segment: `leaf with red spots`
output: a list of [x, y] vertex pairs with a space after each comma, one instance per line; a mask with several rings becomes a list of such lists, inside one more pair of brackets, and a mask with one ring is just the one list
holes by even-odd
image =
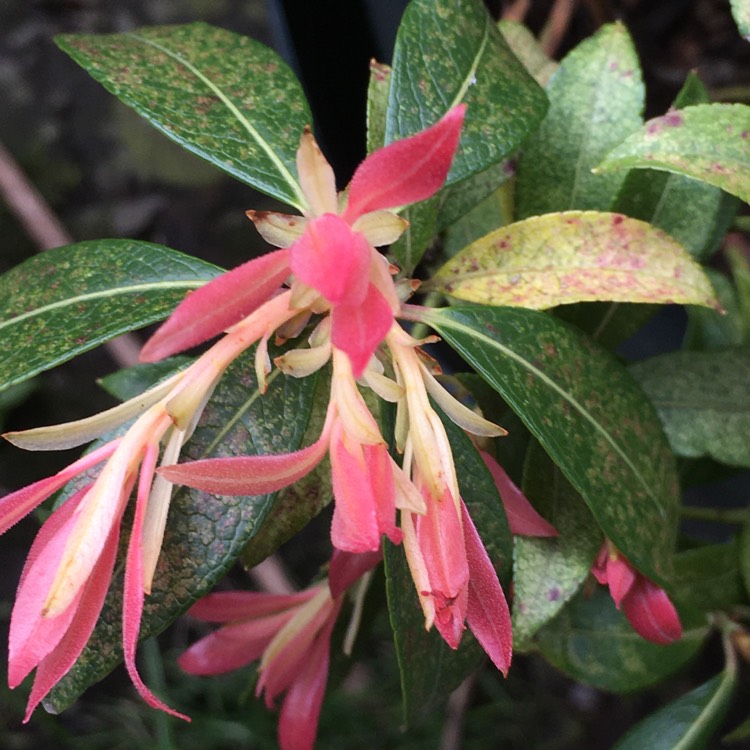
[[472, 243], [444, 265], [429, 285], [451, 297], [484, 304], [517, 306], [536, 309], [585, 301], [609, 300], [622, 302], [679, 303], [719, 307], [710, 282], [700, 267], [681, 246], [665, 233], [645, 222], [614, 213], [570, 211], [530, 218], [501, 228]]
[[606, 156], [596, 169], [596, 173], [607, 173], [636, 168], [652, 168], [684, 175], [706, 182], [750, 202], [750, 105], [714, 103], [691, 106], [648, 121], [641, 130], [626, 139]]

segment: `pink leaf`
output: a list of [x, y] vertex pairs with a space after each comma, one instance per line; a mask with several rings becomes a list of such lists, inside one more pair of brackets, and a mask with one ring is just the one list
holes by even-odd
[[144, 519], [147, 509], [158, 453], [158, 445], [150, 444], [147, 449], [143, 458], [136, 500], [136, 505], [126, 558], [122, 615], [123, 648], [125, 664], [129, 675], [137, 691], [149, 706], [190, 722], [189, 717], [171, 708], [153, 694], [143, 681], [138, 673], [135, 661], [137, 645], [144, 600], [144, 581], [142, 540]]
[[512, 655], [512, 629], [510, 612], [502, 589], [493, 566], [465, 505], [462, 500], [461, 506], [467, 557], [470, 571], [467, 617], [468, 625], [480, 644], [497, 668], [506, 676], [510, 666]]
[[506, 512], [511, 533], [515, 535], [545, 537], [557, 536], [558, 532], [553, 526], [538, 514], [524, 494], [515, 484], [500, 465], [491, 455], [484, 451], [479, 451], [495, 482]]
[[251, 313], [271, 296], [289, 274], [289, 249], [280, 249], [249, 261], [215, 279], [187, 296], [167, 320], [148, 341], [141, 351], [140, 358], [142, 362], [154, 362], [199, 344], [219, 334]]
[[0, 501], [0, 534], [3, 533], [67, 483], [72, 478], [107, 458], [112, 454], [120, 441], [111, 441], [98, 449], [87, 454], [80, 459], [51, 477], [40, 480], [5, 496]]
[[453, 108], [434, 125], [408, 138], [395, 142], [376, 151], [362, 162], [355, 172], [350, 184], [348, 204], [343, 217], [352, 223], [357, 217], [373, 211], [411, 204], [425, 199], [436, 193], [446, 180], [458, 143], [466, 109], [465, 105], [461, 104]]
[[205, 675], [220, 674], [243, 667], [260, 658], [272, 639], [279, 631], [295, 614], [295, 610], [287, 610], [272, 615], [261, 617], [244, 622], [238, 622], [222, 627], [198, 641], [178, 657], [177, 663], [185, 672], [196, 675]]
[[620, 609], [621, 603], [636, 581], [638, 574], [624, 557], [615, 552], [614, 555], [610, 554], [607, 561], [607, 581], [612, 598], [617, 608]]
[[664, 590], [640, 574], [622, 602], [622, 610], [635, 631], [644, 638], [654, 643], [666, 645], [680, 639], [682, 635], [682, 626], [677, 611]]
[[306, 448], [288, 454], [249, 456], [209, 459], [159, 468], [158, 473], [171, 482], [199, 489], [219, 495], [260, 495], [279, 490], [292, 484], [310, 472], [324, 457], [328, 449], [328, 440], [326, 435]]
[[380, 546], [380, 531], [377, 515], [377, 501], [374, 495], [362, 446], [355, 444], [351, 445], [351, 452], [344, 442], [341, 425], [336, 424], [331, 440], [330, 456], [335, 503], [331, 529], [331, 539], [334, 547], [348, 552], [359, 553], [378, 550]]
[[328, 676], [330, 652], [330, 640], [335, 618], [332, 618], [326, 627], [322, 630], [309, 650], [308, 658], [296, 680], [291, 685], [284, 700], [279, 722], [278, 737], [281, 750], [313, 750], [317, 734], [318, 724]]
[[57, 682], [70, 670], [90, 638], [102, 608], [111, 580], [118, 547], [119, 523], [114, 526], [99, 558], [92, 571], [74, 616], [64, 636], [52, 652], [47, 655], [38, 666], [28, 703], [24, 723], [29, 720], [33, 711]]
[[9, 640], [8, 681], [10, 687], [14, 688], [54, 649], [64, 636], [73, 618], [83, 589], [78, 591], [71, 604], [57, 616], [49, 618], [43, 615], [44, 605], [66, 547], [70, 532], [75, 524], [74, 512], [85, 496], [88, 488], [84, 488], [54, 512], [39, 531], [26, 560], [11, 617]]
[[458, 647], [464, 627], [468, 592], [469, 572], [461, 520], [450, 492], [446, 487], [441, 499], [430, 498], [427, 503], [427, 513], [422, 516], [414, 516], [414, 523], [419, 545], [426, 565], [431, 589], [428, 593], [433, 598], [435, 605], [435, 625], [447, 644], [454, 649]]
[[358, 554], [349, 553], [338, 549], [334, 549], [330, 564], [328, 578], [331, 595], [334, 599], [341, 595], [361, 577], [380, 563], [382, 559], [382, 549], [375, 551]]
[[362, 234], [353, 231], [347, 223], [334, 214], [325, 214], [309, 223], [302, 237], [290, 248], [291, 268], [295, 276], [307, 285], [317, 290], [330, 302], [334, 304], [361, 305], [365, 297], [369, 281], [370, 247]]
[[393, 313], [389, 304], [385, 298], [374, 285], [370, 283], [365, 301], [360, 306], [337, 305], [332, 312], [332, 344], [349, 356], [354, 377], [360, 377], [372, 356], [393, 324]]
[[211, 593], [201, 599], [192, 606], [188, 612], [191, 617], [206, 622], [229, 622], [252, 618], [259, 618], [280, 612], [306, 602], [316, 594], [315, 589], [307, 589], [300, 592], [288, 595], [243, 591], [228, 591]]

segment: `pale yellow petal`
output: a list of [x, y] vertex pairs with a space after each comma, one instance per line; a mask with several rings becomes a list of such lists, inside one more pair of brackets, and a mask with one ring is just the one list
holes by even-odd
[[425, 384], [428, 392], [450, 419], [461, 428], [476, 435], [486, 437], [494, 437], [507, 435], [507, 430], [485, 419], [455, 399], [432, 375], [425, 366], [421, 365]]
[[426, 504], [425, 499], [403, 470], [402, 470], [391, 457], [391, 465], [394, 479], [395, 495], [395, 506], [401, 510], [408, 511], [421, 515], [426, 513]]
[[5, 433], [3, 437], [18, 447], [28, 450], [60, 450], [75, 447], [89, 442], [129, 421], [163, 398], [185, 373], [180, 372], [161, 383], [136, 397], [108, 410], [84, 419], [61, 424]]
[[410, 223], [391, 211], [374, 211], [361, 216], [352, 224], [352, 229], [363, 234], [371, 246], [378, 247], [392, 244], [401, 236]]
[[397, 383], [390, 378], [376, 371], [372, 368], [368, 366], [363, 373], [361, 380], [381, 398], [386, 401], [392, 403], [397, 403], [404, 397], [404, 389]]
[[330, 342], [317, 347], [312, 347], [308, 349], [299, 349], [291, 350], [276, 358], [273, 363], [286, 375], [299, 378], [308, 376], [320, 369], [329, 361], [331, 354], [331, 347]]
[[307, 219], [301, 216], [284, 214], [275, 212], [249, 210], [245, 213], [253, 222], [257, 230], [266, 242], [280, 248], [290, 247], [293, 243], [303, 235], [307, 224]]
[[322, 153], [310, 130], [306, 128], [303, 134], [297, 154], [297, 166], [299, 182], [304, 194], [307, 199], [313, 216], [317, 216], [327, 213], [337, 213], [338, 203], [334, 172]]

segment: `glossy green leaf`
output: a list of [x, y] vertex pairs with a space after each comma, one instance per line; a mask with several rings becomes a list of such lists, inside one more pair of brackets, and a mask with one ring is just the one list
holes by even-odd
[[407, 207], [401, 212], [401, 216], [408, 221], [409, 225], [397, 241], [390, 246], [389, 254], [404, 275], [411, 276], [415, 268], [422, 258], [437, 230], [437, 222], [439, 206], [439, 196], [434, 196], [429, 199]]
[[721, 462], [739, 466], [750, 466], [750, 443], [747, 438], [750, 433], [750, 349], [745, 346], [716, 352], [679, 351], [660, 355], [631, 366], [630, 371], [651, 399], [658, 412], [671, 445], [677, 455], [688, 457], [709, 456]]
[[615, 173], [634, 168], [652, 168], [680, 174], [700, 180], [739, 197], [746, 202], [750, 201], [750, 105], [714, 103], [687, 107], [650, 120], [643, 127], [607, 154], [596, 170], [598, 174]]
[[684, 630], [681, 641], [665, 646], [652, 643], [639, 636], [616, 608], [605, 587], [596, 586], [589, 596], [581, 591], [563, 610], [558, 617], [537, 633], [537, 643], [543, 655], [556, 667], [575, 680], [612, 692], [630, 692], [655, 684], [679, 669], [695, 656], [708, 632], [707, 626], [702, 624]]
[[612, 356], [566, 325], [544, 313], [517, 308], [475, 307], [448, 308], [423, 314], [423, 319], [490, 383], [519, 416], [583, 498], [607, 535], [638, 569], [655, 581], [668, 582], [679, 501], [674, 460], [652, 405], [627, 372]]
[[730, 0], [731, 9], [739, 30], [744, 37], [750, 40], [750, 0]]
[[728, 670], [717, 676], [662, 708], [635, 726], [614, 746], [613, 750], [642, 750], [646, 747], [650, 750], [704, 750], [721, 723], [729, 708], [738, 681], [733, 670]]
[[675, 556], [675, 577], [670, 593], [680, 610], [691, 609], [702, 614], [719, 610], [725, 611], [738, 604], [744, 603], [747, 599], [740, 572], [740, 548], [736, 540], [728, 543], [706, 545], [698, 548], [683, 551]]
[[513, 52], [524, 65], [529, 72], [541, 86], [546, 86], [559, 65], [545, 53], [542, 47], [529, 29], [521, 23], [514, 21], [503, 19], [498, 22], [498, 28]]
[[[146, 598], [141, 629], [142, 638], [159, 633], [216, 584], [237, 559], [248, 541], [265, 524], [284, 524], [284, 519], [268, 513], [273, 506], [273, 494], [254, 497], [221, 497], [193, 490], [177, 489], [172, 499], [162, 551], [158, 562], [152, 594]], [[218, 386], [204, 413], [197, 430], [183, 453], [183, 460], [252, 453], [278, 453], [298, 449], [306, 429], [315, 391], [315, 376], [302, 379], [279, 377], [262, 397], [257, 390], [252, 356], [248, 355], [233, 365]], [[122, 584], [121, 573], [116, 574], [94, 634], [71, 671], [61, 680], [45, 702], [48, 709], [57, 712], [67, 707], [89, 686], [99, 680], [118, 664], [122, 657], [120, 638]]]
[[593, 175], [590, 170], [600, 162], [604, 155], [641, 126], [644, 91], [637, 55], [627, 31], [620, 23], [606, 26], [567, 55], [549, 82], [547, 89], [551, 107], [541, 127], [524, 147], [518, 168], [516, 189], [518, 218], [572, 209], [609, 210], [621, 186], [624, 175]]
[[[292, 485], [277, 492], [269, 512], [274, 519], [273, 523], [263, 523], [242, 552], [241, 563], [247, 570], [277, 551], [279, 547], [301, 530], [333, 500], [332, 478], [330, 463], [327, 456], [312, 472]], [[311, 408], [306, 431], [300, 445], [305, 448], [320, 437], [327, 412], [330, 394], [330, 367], [318, 371], [314, 392], [311, 397]]]
[[[388, 603], [402, 685], [405, 722], [416, 724], [446, 700], [449, 695], [481, 661], [482, 651], [468, 630], [464, 632], [459, 649], [453, 652], [434, 628], [429, 632], [425, 631], [424, 618], [402, 548], [386, 544], [384, 549]], [[504, 510], [492, 477], [468, 436], [440, 413], [451, 443], [457, 470], [460, 492], [501, 580], [508, 581], [511, 569], [512, 542]]]
[[367, 152], [371, 153], [384, 145], [385, 141], [385, 128], [387, 108], [391, 76], [391, 69], [388, 65], [372, 60], [370, 64], [370, 74], [367, 95]]
[[711, 284], [698, 264], [669, 236], [649, 224], [614, 213], [569, 211], [533, 217], [501, 228], [472, 243], [449, 261], [436, 274], [428, 286], [454, 298], [486, 304], [520, 306], [537, 309], [584, 301], [606, 300], [648, 303], [681, 303], [718, 306]]
[[546, 96], [510, 50], [480, 0], [412, 0], [404, 13], [395, 45], [386, 130], [386, 143], [414, 134], [433, 123], [454, 106], [464, 101], [468, 106], [460, 147], [448, 178], [448, 184], [460, 181], [497, 163], [517, 148], [539, 123], [546, 109]]
[[739, 541], [739, 565], [746, 592], [750, 595], [750, 517], [749, 517], [743, 528]]
[[716, 350], [743, 345], [747, 330], [735, 288], [729, 279], [721, 273], [706, 267], [705, 272], [711, 282], [722, 309], [722, 311], [700, 307], [691, 306], [687, 307], [688, 323], [683, 340], [683, 348], [703, 351]]
[[384, 562], [387, 598], [394, 643], [401, 679], [404, 725], [416, 725], [428, 718], [436, 710], [440, 710], [451, 692], [482, 662], [482, 650], [470, 632], [464, 632], [458, 651], [452, 651], [434, 627], [429, 632], [424, 629], [424, 615], [420, 606], [402, 546], [384, 545]]
[[559, 531], [558, 537], [540, 538], [519, 536], [515, 539], [513, 621], [515, 648], [522, 651], [530, 646], [530, 640], [539, 629], [557, 615], [588, 577], [591, 566], [603, 542], [603, 535], [583, 500], [537, 443], [531, 443], [524, 471], [523, 491], [539, 513]]
[[110, 91], [171, 139], [242, 181], [301, 210], [305, 204], [296, 177], [295, 156], [303, 129], [312, 120], [301, 86], [292, 72], [276, 53], [256, 41], [204, 23], [194, 23], [189, 25], [156, 27], [109, 35], [63, 35], [56, 38], [58, 45]]
[[215, 266], [159, 245], [133, 240], [108, 239], [83, 242], [46, 251], [31, 258], [0, 277], [0, 332], [4, 353], [0, 366], [0, 389], [18, 383], [87, 351], [123, 333], [137, 329], [166, 317], [190, 290], [200, 287], [222, 271]]
[[[642, 219], [667, 232], [681, 244], [698, 260], [705, 260], [713, 254], [730, 225], [739, 205], [737, 199], [717, 188], [695, 179], [650, 169], [636, 169], [628, 173], [616, 203], [616, 210], [634, 218]], [[710, 102], [707, 89], [695, 73], [690, 73], [674, 102], [673, 110]]]

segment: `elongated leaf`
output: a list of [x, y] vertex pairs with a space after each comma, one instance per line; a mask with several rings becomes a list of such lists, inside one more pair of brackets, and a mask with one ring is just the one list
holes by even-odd
[[166, 317], [189, 290], [196, 289], [222, 272], [217, 267], [162, 246], [133, 240], [110, 239], [84, 242], [54, 249], [32, 257], [0, 278], [0, 339], [3, 343], [3, 356], [0, 362], [0, 390], [53, 367], [123, 333], [137, 329]]
[[[615, 205], [616, 210], [634, 218], [642, 219], [667, 232], [685, 247], [696, 259], [703, 260], [711, 256], [717, 248], [739, 207], [737, 199], [704, 182], [676, 174], [672, 174], [650, 169], [636, 169], [628, 173]], [[696, 74], [690, 73], [676, 98], [672, 108], [678, 109], [710, 102], [708, 91]]]
[[[386, 544], [384, 550], [388, 604], [401, 677], [405, 721], [410, 724], [417, 723], [446, 700], [448, 696], [480, 662], [482, 651], [469, 632], [464, 632], [459, 649], [454, 652], [442, 639], [435, 628], [426, 633], [424, 626], [424, 618], [402, 549]], [[511, 570], [512, 543], [503, 507], [492, 477], [468, 436], [440, 413], [451, 443], [457, 470], [461, 494], [501, 581], [507, 581]]]
[[739, 30], [744, 37], [750, 40], [750, 0], [730, 0], [731, 9]]
[[673, 449], [679, 456], [693, 457], [707, 455], [725, 463], [741, 466], [750, 466], [750, 444], [747, 437], [750, 432], [750, 349], [743, 347], [713, 352], [682, 351], [668, 353], [633, 365], [630, 370], [654, 403]]
[[656, 683], [677, 670], [695, 656], [708, 632], [707, 626], [701, 623], [685, 630], [681, 641], [665, 646], [655, 644], [645, 640], [636, 633], [622, 614], [615, 607], [605, 587], [597, 586], [589, 597], [580, 592], [563, 610], [557, 618], [538, 632], [537, 643], [543, 655], [555, 666], [574, 679], [612, 692], [631, 692]]
[[713, 287], [722, 308], [721, 313], [717, 310], [691, 306], [687, 308], [688, 324], [683, 340], [683, 348], [701, 351], [719, 350], [743, 345], [746, 328], [736, 290], [731, 281], [721, 273], [707, 267], [705, 271]]
[[64, 35], [56, 38], [58, 45], [110, 91], [173, 140], [240, 180], [299, 209], [303, 207], [303, 199], [296, 179], [295, 156], [304, 126], [311, 123], [311, 116], [299, 82], [278, 55], [256, 41], [204, 23], [195, 24], [146, 28], [121, 34], [101, 35]]
[[591, 566], [603, 540], [603, 535], [583, 500], [537, 443], [533, 443], [528, 452], [524, 475], [523, 490], [535, 507], [559, 532], [559, 536], [547, 538], [517, 537], [515, 541], [513, 619], [513, 630], [516, 649], [524, 650], [530, 646], [530, 640], [539, 629], [557, 615], [588, 577]]
[[651, 750], [702, 750], [707, 747], [711, 737], [718, 728], [728, 710], [737, 682], [736, 676], [733, 670], [728, 670], [662, 708], [634, 727], [614, 746], [613, 750], [642, 750], [647, 747]]
[[627, 31], [621, 24], [606, 26], [567, 55], [549, 82], [547, 89], [551, 107], [541, 127], [524, 147], [517, 174], [517, 217], [522, 219], [534, 215], [572, 209], [609, 210], [624, 179], [623, 175], [592, 175], [591, 170], [605, 154], [641, 125], [644, 91], [637, 55]]
[[479, 0], [412, 0], [405, 12], [399, 29], [393, 56], [393, 68], [386, 127], [386, 143], [409, 136], [434, 123], [453, 106], [464, 101], [468, 106], [460, 147], [448, 178], [448, 185], [487, 169], [512, 152], [537, 126], [546, 109], [546, 99], [543, 92], [512, 53]]
[[391, 69], [388, 65], [372, 60], [370, 64], [370, 74], [367, 95], [367, 152], [371, 153], [384, 145], [385, 141], [385, 129], [387, 106], [391, 76]]
[[740, 564], [741, 546], [735, 541], [727, 543], [709, 545], [680, 552], [675, 558], [675, 578], [671, 592], [675, 601], [681, 610], [691, 609], [702, 614], [719, 610], [725, 611], [736, 605], [744, 603], [747, 599], [740, 572]]
[[430, 283], [431, 287], [458, 299], [494, 305], [510, 305], [536, 309], [583, 301], [671, 302], [718, 306], [711, 284], [697, 263], [669, 236], [647, 223], [612, 213], [572, 211], [530, 218], [499, 229], [471, 244], [441, 268]]
[[530, 73], [541, 86], [546, 86], [559, 65], [545, 53], [542, 47], [529, 29], [519, 22], [503, 19], [498, 22], [499, 30], [514, 53]]
[[[268, 515], [273, 503], [273, 495], [254, 497], [219, 497], [193, 490], [177, 489], [172, 499], [162, 552], [158, 562], [152, 594], [146, 599], [141, 634], [143, 638], [159, 633], [195, 601], [211, 589], [238, 558], [247, 542], [264, 523], [283, 524], [284, 518]], [[280, 377], [262, 397], [256, 389], [253, 356], [247, 356], [232, 366], [217, 388], [185, 453], [184, 460], [249, 453], [279, 453], [299, 448], [311, 410], [316, 378], [297, 379]], [[120, 630], [122, 592], [120, 579], [115, 577], [94, 635], [75, 665], [44, 702], [48, 709], [58, 712], [68, 706], [89, 686], [103, 677], [121, 661]]]
[[678, 506], [678, 490], [673, 457], [662, 432], [657, 415], [643, 392], [615, 359], [569, 327], [546, 314], [517, 308], [474, 307], [433, 310], [423, 318], [484, 377], [516, 412], [582, 496], [605, 533], [636, 567], [656, 582], [668, 582]]
[[642, 128], [609, 152], [595, 170], [601, 174], [641, 167], [664, 170], [701, 180], [740, 198], [746, 202], [750, 202], [750, 105], [715, 103], [691, 106], [648, 121]]

